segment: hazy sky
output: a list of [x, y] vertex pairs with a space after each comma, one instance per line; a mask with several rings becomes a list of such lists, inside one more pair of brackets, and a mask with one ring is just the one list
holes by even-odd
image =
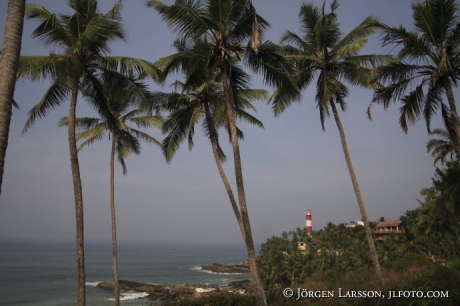
[[[314, 104], [314, 88], [304, 92], [302, 103], [293, 105], [279, 117], [275, 118], [269, 105], [262, 101], [255, 103], [258, 111], [256, 115], [265, 125], [265, 130], [241, 124], [246, 137], [241, 144], [244, 180], [253, 234], [257, 245], [273, 235], [305, 226], [305, 210], [311, 209], [314, 229], [318, 230], [329, 222], [344, 223], [361, 218], [342, 150], [336, 125], [332, 117], [326, 120], [326, 132], [322, 131], [318, 112]], [[127, 158], [128, 174], [124, 177], [118, 164], [116, 170], [116, 198], [119, 241], [243, 241], [212, 155], [211, 146], [198, 129], [195, 138], [195, 148], [189, 153], [186, 143], [168, 166], [158, 148], [143, 143], [141, 155]], [[15, 98], [22, 108], [13, 112], [0, 205], [0, 239], [72, 240], [75, 236], [75, 214], [66, 128], [58, 128], [59, 118], [67, 115], [69, 103], [49, 113], [46, 118], [36, 123], [25, 135], [20, 135], [28, 112], [41, 98], [48, 86], [48, 82], [36, 83], [21, 79], [16, 86]], [[397, 219], [408, 210], [418, 207], [417, 199], [422, 188], [430, 186], [434, 169], [431, 156], [426, 153], [425, 146], [429, 138], [423, 121], [409, 128], [409, 135], [403, 133], [398, 122], [398, 104], [385, 111], [380, 105], [373, 108], [374, 121], [370, 123], [365, 114], [372, 92], [351, 87], [347, 111], [341, 115], [354, 165], [370, 221], [381, 218]], [[86, 240], [110, 240], [109, 173], [110, 144], [107, 139], [82, 150], [79, 155], [83, 186]], [[146, 7], [144, 0], [125, 0], [122, 13], [128, 40], [111, 44], [112, 54], [142, 58], [153, 62], [174, 52], [171, 45], [175, 37], [154, 10]], [[369, 15], [378, 16], [384, 23], [412, 28], [410, 1], [394, 0], [342, 0], [338, 14], [343, 31], [347, 32]], [[283, 32], [288, 29], [300, 34], [298, 14], [302, 1], [252, 0], [258, 13], [272, 24], [265, 38], [278, 42]], [[34, 20], [25, 20], [22, 55], [46, 55], [52, 52], [30, 37], [37, 24]], [[27, 2], [43, 5], [53, 12], [69, 12], [65, 1], [31, 0]], [[374, 36], [365, 49], [366, 53], [387, 53], [392, 50], [382, 48], [378, 36]], [[96, 116], [95, 112], [81, 98], [77, 108], [77, 116]], [[0, 38], [2, 42], [8, 1], [0, 1]], [[226, 142], [224, 148], [229, 158], [225, 166], [228, 176], [233, 180], [233, 166], [230, 147]], [[116, 1], [100, 0], [101, 11], [106, 12]], [[253, 77], [254, 88], [265, 88], [260, 77]], [[151, 90], [171, 91], [169, 87], [151, 84]], [[440, 117], [433, 118], [432, 128], [442, 127]], [[151, 134], [161, 139], [160, 131], [152, 130]], [[312, 1], [321, 6], [323, 1]], [[454, 92], [459, 98], [459, 89]]]

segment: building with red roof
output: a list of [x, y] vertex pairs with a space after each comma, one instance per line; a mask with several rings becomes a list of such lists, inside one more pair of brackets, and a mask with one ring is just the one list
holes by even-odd
[[404, 221], [400, 220], [397, 220], [393, 221], [384, 221], [379, 223], [376, 227], [375, 232], [374, 231], [376, 241], [381, 241], [385, 240], [387, 236], [393, 233], [397, 235], [403, 233], [404, 231]]

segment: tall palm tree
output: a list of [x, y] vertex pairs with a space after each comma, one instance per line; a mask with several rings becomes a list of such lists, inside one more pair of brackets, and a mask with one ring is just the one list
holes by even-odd
[[460, 158], [455, 151], [447, 131], [443, 129], [435, 129], [432, 133], [433, 135], [437, 135], [441, 137], [436, 139], [430, 139], [427, 143], [426, 148], [428, 153], [430, 153], [434, 158], [434, 164], [436, 164], [439, 160], [443, 166], [448, 157], [451, 161]]
[[[140, 139], [161, 147], [161, 143], [151, 136], [140, 130], [130, 127], [128, 123], [135, 124], [138, 128], [161, 127], [163, 122], [162, 116], [147, 115], [141, 106], [148, 101], [142, 101], [145, 97], [149, 97], [149, 93], [139, 95], [139, 91], [123, 87], [123, 80], [119, 79], [109, 83], [107, 90], [107, 101], [111, 118], [75, 118], [76, 129], [81, 131], [76, 136], [77, 141], [82, 140], [78, 150], [93, 143], [94, 141], [103, 139], [106, 133], [111, 141], [110, 168], [110, 197], [113, 262], [115, 305], [120, 305], [120, 296], [118, 263], [116, 221], [115, 198], [115, 176], [114, 171], [115, 165], [115, 153], [123, 170], [123, 174], [127, 173], [125, 159], [133, 153], [137, 155], [140, 154]], [[69, 117], [64, 117], [59, 121], [59, 126], [68, 126], [69, 121]]]
[[[378, 29], [378, 22], [375, 18], [369, 17], [347, 34], [342, 36], [337, 18], [336, 11], [339, 7], [338, 2], [334, 0], [331, 4], [331, 13], [326, 12], [324, 3], [321, 10], [312, 4], [303, 4], [299, 14], [303, 31], [303, 36], [299, 36], [291, 31], [287, 31], [282, 38], [282, 44], [286, 44], [285, 49], [286, 56], [294, 62], [298, 72], [297, 77], [299, 89], [305, 89], [314, 79], [315, 75], [318, 75], [315, 100], [319, 110], [321, 123], [324, 131], [324, 119], [329, 116], [331, 110], [338, 128], [344, 154], [359, 207], [366, 230], [366, 234], [376, 273], [380, 282], [381, 288], [385, 287], [364, 203], [349, 152], [343, 127], [337, 109], [337, 104], [344, 111], [346, 106], [345, 99], [348, 95], [348, 89], [342, 80], [361, 86], [370, 86], [371, 72], [370, 67], [379, 63], [384, 58], [373, 55], [362, 55], [358, 54], [367, 41], [367, 37]], [[278, 103], [274, 101], [273, 106], [275, 115], [279, 115], [289, 104], [285, 103]]]
[[[247, 67], [257, 73], [262, 72], [267, 84], [279, 87], [284, 83], [293, 85], [289, 88], [285, 85], [284, 95], [278, 95], [283, 99], [289, 94], [293, 95], [297, 93], [295, 84], [292, 84], [291, 79], [287, 73], [288, 67], [283, 57], [278, 54], [278, 47], [270, 42], [259, 43], [263, 36], [263, 31], [270, 25], [257, 14], [250, 0], [192, 0], [188, 1], [176, 0], [173, 5], [168, 5], [158, 1], [148, 1], [147, 5], [154, 8], [180, 37], [193, 40], [204, 37], [207, 43], [205, 54], [207, 56], [206, 65], [219, 70], [221, 85], [225, 94], [226, 108], [226, 115], [233, 152], [235, 174], [240, 212], [244, 228], [244, 236], [248, 254], [252, 279], [258, 305], [266, 305], [265, 294], [258, 273], [254, 248], [245, 195], [238, 137], [235, 120], [235, 93], [233, 92], [232, 75], [238, 67], [238, 62], [242, 62]], [[189, 57], [202, 56], [195, 53]]]
[[134, 58], [106, 56], [110, 51], [109, 43], [117, 39], [124, 39], [120, 13], [121, 2], [116, 3], [105, 15], [98, 10], [98, 0], [69, 0], [68, 4], [74, 13], [69, 14], [54, 14], [44, 7], [35, 5], [26, 5], [26, 17], [38, 20], [40, 24], [33, 33], [34, 37], [39, 38], [44, 45], [51, 46], [60, 53], [53, 53], [48, 56], [27, 56], [21, 57], [17, 76], [37, 80], [47, 78], [51, 78], [52, 84], [38, 104], [31, 109], [23, 131], [24, 132], [39, 119], [47, 115], [50, 110], [61, 105], [70, 97], [70, 106], [68, 120], [68, 138], [74, 194], [76, 218], [76, 236], [78, 305], [85, 305], [84, 233], [83, 212], [83, 200], [75, 132], [75, 117], [78, 95], [82, 93], [90, 98], [86, 100], [105, 118], [111, 118], [106, 97], [104, 80], [98, 77], [101, 72], [112, 77], [106, 77], [107, 81], [117, 77], [125, 80], [125, 87], [134, 88], [135, 84], [123, 74], [134, 70], [138, 73], [155, 77], [157, 71], [151, 63]]
[[0, 138], [0, 195], [3, 178], [5, 158], [8, 141], [9, 129], [12, 113], [12, 107], [14, 103], [13, 99], [20, 53], [25, 7], [25, 0], [10, 0], [8, 6], [7, 18], [5, 26], [4, 36], [2, 50], [0, 50]]
[[[216, 165], [225, 187], [236, 218], [243, 236], [244, 236], [244, 229], [241, 216], [231, 187], [222, 165], [226, 158], [220, 146], [219, 141], [218, 126], [228, 127], [226, 120], [226, 112], [225, 95], [219, 82], [216, 68], [211, 70], [199, 58], [191, 62], [187, 60], [187, 53], [195, 51], [199, 54], [203, 41], [196, 40], [193, 45], [189, 46], [186, 41], [177, 40], [174, 44], [179, 52], [174, 55], [174, 65], [180, 63], [186, 78], [185, 84], [176, 80], [175, 87], [181, 92], [164, 95], [163, 108], [171, 112], [163, 127], [163, 132], [167, 134], [163, 142], [163, 151], [167, 161], [169, 163], [181, 143], [187, 138], [191, 150], [193, 146], [193, 137], [196, 125], [202, 120], [202, 129], [210, 141]], [[242, 109], [249, 108], [256, 109], [251, 105], [251, 100], [260, 100], [268, 98], [266, 91], [238, 87], [234, 89], [235, 94], [235, 112], [237, 117], [263, 128], [263, 124], [253, 116]], [[233, 76], [235, 80], [234, 84], [239, 83], [237, 79], [250, 78], [242, 71], [238, 70]], [[170, 61], [165, 67], [166, 71], [171, 69]], [[238, 130], [238, 135], [241, 139], [244, 133]], [[164, 59], [156, 64], [168, 62]]]
[[[446, 130], [455, 149], [459, 153], [460, 135], [460, 125], [452, 86], [456, 86], [460, 76], [460, 12], [458, 0], [428, 0], [414, 2], [412, 6], [415, 30], [409, 32], [403, 26], [395, 27], [383, 25], [383, 45], [393, 45], [401, 47], [395, 62], [383, 66], [378, 69], [378, 81], [384, 85], [375, 91], [373, 101], [377, 103], [382, 103], [386, 109], [391, 102], [400, 100], [403, 104], [400, 108], [400, 125], [407, 134], [409, 124], [413, 124], [423, 116], [426, 122], [428, 132], [431, 133], [430, 125], [431, 119], [440, 108]], [[443, 99], [444, 94], [447, 99], [447, 104]]]

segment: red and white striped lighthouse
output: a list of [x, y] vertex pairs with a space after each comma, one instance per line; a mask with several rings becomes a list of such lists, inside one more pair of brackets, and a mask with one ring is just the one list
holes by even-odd
[[308, 234], [311, 235], [312, 229], [312, 217], [310, 209], [308, 209], [306, 215], [306, 229]]

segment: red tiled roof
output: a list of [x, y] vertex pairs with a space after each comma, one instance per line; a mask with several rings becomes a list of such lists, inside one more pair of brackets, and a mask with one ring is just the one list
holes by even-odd
[[391, 227], [398, 226], [402, 223], [404, 222], [401, 220], [397, 220], [395, 221], [387, 221], [381, 222], [375, 227]]

